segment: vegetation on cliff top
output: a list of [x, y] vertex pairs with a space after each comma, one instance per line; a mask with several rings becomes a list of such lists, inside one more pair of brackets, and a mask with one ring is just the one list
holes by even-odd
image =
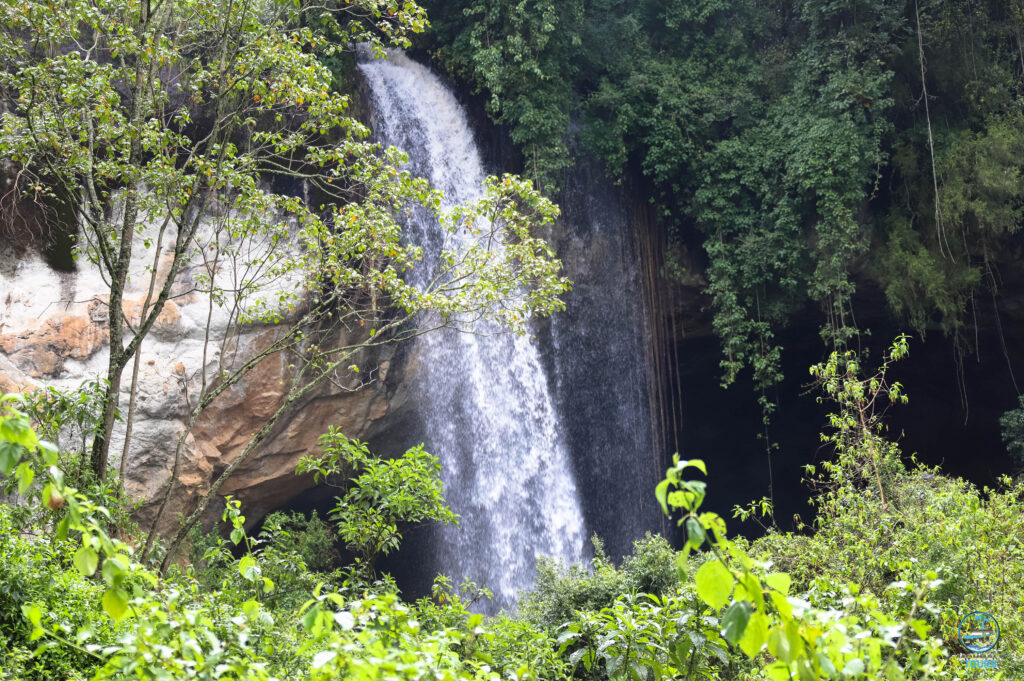
[[[1019, 1], [931, 0], [850, 0], [845, 2], [765, 0], [569, 0], [428, 2], [433, 29], [420, 39], [443, 66], [481, 93], [494, 120], [505, 125], [525, 156], [524, 168], [556, 192], [573, 138], [604, 160], [613, 178], [639, 178], [671, 240], [689, 244], [701, 241], [707, 257], [706, 290], [713, 300], [713, 324], [723, 346], [723, 383], [731, 383], [741, 369], [752, 368], [755, 387], [764, 388], [780, 380], [778, 332], [810, 302], [818, 305], [826, 348], [839, 347], [858, 331], [852, 303], [859, 286], [882, 290], [895, 319], [919, 332], [941, 328], [969, 351], [974, 338], [968, 327], [983, 306], [999, 305], [1000, 269], [1020, 253], [1016, 235], [1024, 218], [1024, 41], [1024, 6]], [[668, 277], [689, 263], [665, 263]]]

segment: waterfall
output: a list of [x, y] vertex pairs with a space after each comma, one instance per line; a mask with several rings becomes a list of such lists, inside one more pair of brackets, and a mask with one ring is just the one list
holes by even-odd
[[[417, 568], [422, 572], [446, 574], [457, 583], [468, 578], [494, 591], [493, 607], [510, 606], [519, 591], [532, 586], [536, 559], [544, 555], [570, 562], [582, 560], [585, 534], [580, 502], [568, 454], [535, 339], [510, 335], [493, 326], [479, 325], [473, 335], [446, 329], [417, 338], [415, 351], [420, 367], [412, 388], [427, 450], [440, 458], [447, 501], [461, 519], [459, 527], [432, 528], [421, 549], [425, 563]], [[464, 112], [453, 94], [431, 70], [392, 50], [387, 60], [364, 61], [359, 65], [373, 100], [373, 128], [379, 140], [408, 152], [412, 171], [428, 179], [451, 204], [479, 199], [485, 174], [479, 152]], [[407, 233], [429, 253], [443, 239], [443, 229], [425, 213], [414, 213], [406, 225]]]

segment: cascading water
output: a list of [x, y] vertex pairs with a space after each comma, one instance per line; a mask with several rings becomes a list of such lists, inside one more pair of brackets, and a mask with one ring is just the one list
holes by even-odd
[[[431, 528], [423, 552], [432, 564], [419, 566], [420, 571], [444, 573], [455, 580], [470, 579], [493, 590], [495, 607], [512, 605], [518, 592], [532, 585], [536, 558], [548, 555], [569, 562], [582, 560], [585, 533], [579, 498], [536, 343], [528, 337], [516, 337], [484, 324], [473, 335], [446, 330], [419, 337], [416, 353], [422, 366], [413, 390], [424, 431], [425, 448], [441, 459], [446, 498], [454, 511], [462, 516], [459, 528]], [[380, 141], [408, 152], [411, 169], [441, 190], [450, 204], [471, 201], [481, 196], [484, 173], [479, 152], [464, 113], [452, 92], [431, 71], [398, 52], [390, 52], [387, 60], [364, 61], [359, 67], [374, 99], [374, 130]], [[412, 239], [429, 249], [437, 249], [445, 234], [440, 225], [424, 214], [413, 214], [406, 228]]]

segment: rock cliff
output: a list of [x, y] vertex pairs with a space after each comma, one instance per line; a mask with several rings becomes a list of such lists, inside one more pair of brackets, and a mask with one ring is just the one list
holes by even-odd
[[[186, 268], [178, 279], [173, 300], [167, 303], [151, 333], [142, 344], [132, 435], [123, 467], [126, 492], [143, 503], [137, 515], [143, 526], [152, 519], [170, 480], [175, 444], [183, 432], [203, 374], [216, 377], [218, 368], [237, 365], [270, 345], [282, 330], [272, 325], [237, 326], [230, 324], [195, 284], [196, 268]], [[0, 253], [0, 392], [28, 391], [48, 385], [68, 391], [105, 374], [108, 348], [107, 287], [91, 263], [80, 263], [77, 272], [55, 272], [37, 254]], [[240, 498], [253, 521], [313, 486], [310, 477], [294, 475], [298, 458], [317, 449], [317, 438], [331, 426], [339, 427], [350, 436], [366, 439], [380, 434], [386, 418], [406, 401], [393, 347], [360, 356], [357, 363], [364, 368], [358, 383], [326, 383], [302, 402], [231, 477], [219, 492]], [[173, 530], [181, 514], [190, 512], [215, 478], [236, 458], [250, 438], [283, 403], [290, 377], [290, 359], [279, 352], [271, 355], [208, 406], [184, 441], [179, 478], [160, 522], [160, 531]], [[147, 259], [154, 256], [144, 248], [139, 255], [125, 296], [127, 316], [137, 318], [148, 293]], [[112, 465], [119, 467], [126, 429], [123, 419], [117, 426], [111, 452]], [[120, 409], [124, 416], [129, 405], [130, 371], [122, 389]], [[216, 517], [218, 504], [209, 510], [208, 521]]]

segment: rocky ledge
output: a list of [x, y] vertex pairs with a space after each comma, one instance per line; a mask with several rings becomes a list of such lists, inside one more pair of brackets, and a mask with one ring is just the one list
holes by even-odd
[[[142, 346], [131, 440], [122, 466], [125, 422], [118, 422], [111, 451], [112, 465], [123, 469], [126, 492], [142, 503], [136, 515], [144, 527], [151, 522], [170, 481], [176, 441], [183, 432], [204, 368], [208, 377], [220, 366], [240, 363], [269, 346], [282, 331], [267, 325], [230, 330], [212, 314], [208, 297], [196, 292], [187, 269], [181, 276], [174, 299], [168, 302]], [[56, 272], [37, 255], [5, 253], [0, 257], [0, 392], [24, 392], [48, 386], [69, 390], [105, 375], [109, 347], [106, 284], [88, 263], [75, 273]], [[406, 401], [394, 348], [386, 347], [358, 359], [361, 366], [374, 368], [363, 372], [359, 384], [346, 385], [327, 382], [296, 406], [244, 464], [234, 472], [218, 493], [241, 499], [252, 522], [313, 487], [311, 476], [297, 476], [294, 469], [300, 457], [316, 451], [318, 437], [332, 425], [361, 440], [380, 437], [385, 423]], [[160, 532], [173, 531], [181, 516], [193, 510], [212, 483], [240, 453], [250, 438], [283, 403], [291, 377], [288, 359], [276, 352], [221, 395], [203, 413], [184, 441], [179, 476], [159, 525]], [[124, 298], [128, 317], [137, 316], [147, 296], [148, 276], [132, 277]], [[129, 365], [121, 394], [121, 413], [128, 409], [131, 369]], [[217, 517], [219, 506], [213, 503], [206, 519], [207, 525]], [[146, 271], [141, 261], [132, 271]]]

